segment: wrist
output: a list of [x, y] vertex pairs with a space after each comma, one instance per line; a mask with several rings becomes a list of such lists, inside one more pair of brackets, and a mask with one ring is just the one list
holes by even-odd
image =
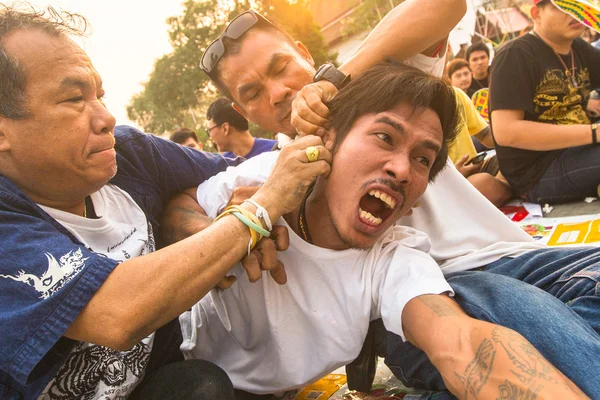
[[594, 144], [594, 145], [598, 143], [597, 132], [598, 124], [596, 123], [592, 123], [591, 126], [592, 144]]
[[[279, 203], [273, 201], [269, 195], [265, 193], [264, 194], [262, 190], [258, 190], [251, 198], [252, 200], [261, 206], [265, 209], [272, 223], [275, 223], [282, 215], [282, 211]], [[249, 202], [245, 202], [241, 205], [246, 208], [253, 213], [256, 213], [257, 207], [253, 204]]]

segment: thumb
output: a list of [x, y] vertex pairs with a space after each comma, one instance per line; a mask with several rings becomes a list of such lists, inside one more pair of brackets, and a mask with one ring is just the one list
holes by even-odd
[[468, 159], [469, 155], [468, 154], [465, 154], [456, 162], [455, 166], [460, 167], [464, 166], [465, 163]]

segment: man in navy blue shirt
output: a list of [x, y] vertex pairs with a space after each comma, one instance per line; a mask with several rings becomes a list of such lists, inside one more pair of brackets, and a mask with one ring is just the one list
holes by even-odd
[[[213, 364], [203, 361], [183, 361], [178, 346], [181, 340], [177, 317], [211, 290], [248, 251], [251, 234], [247, 226], [231, 214], [187, 241], [163, 248], [158, 221], [167, 200], [238, 162], [187, 148], [127, 127], [115, 127], [115, 119], [104, 106], [102, 81], [85, 52], [67, 36], [80, 33], [73, 25], [86, 21], [78, 15], [62, 15], [53, 10], [46, 14], [3, 6], [0, 10], [0, 139], [0, 399], [128, 399], [234, 399], [233, 386], [224, 372]], [[329, 171], [330, 155], [316, 136], [282, 151], [281, 174], [251, 197], [275, 220], [300, 203], [310, 180]], [[248, 271], [269, 270], [277, 283], [285, 282], [285, 271], [274, 257], [246, 267]], [[306, 147], [317, 146], [321, 152], [317, 162], [307, 162]], [[256, 248], [269, 244], [273, 248], [286, 248], [274, 228], [275, 243], [261, 241]], [[246, 202], [241, 206], [249, 215], [256, 212], [256, 206]]]
[[242, 157], [249, 159], [257, 155], [267, 151], [271, 151], [278, 141], [259, 138], [254, 138], [249, 131], [249, 124], [246, 118], [233, 108], [231, 100], [224, 98], [220, 98], [210, 105], [207, 112], [207, 118], [209, 126], [206, 130], [210, 137], [224, 157], [231, 158]]

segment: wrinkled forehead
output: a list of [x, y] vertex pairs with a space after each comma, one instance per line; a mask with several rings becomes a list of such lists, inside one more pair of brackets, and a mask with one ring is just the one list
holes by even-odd
[[251, 83], [261, 84], [268, 76], [269, 67], [279, 58], [286, 57], [291, 58], [302, 57], [295, 45], [285, 38], [284, 34], [279, 34], [275, 31], [269, 31], [254, 29], [246, 33], [242, 38], [237, 41], [228, 40], [225, 44], [228, 50], [224, 57], [218, 63], [218, 78], [237, 103], [239, 89], [244, 85]]
[[17, 59], [27, 76], [28, 87], [42, 83], [50, 84], [64, 80], [68, 76], [74, 76], [78, 75], [83, 78], [99, 81], [99, 76], [86, 53], [81, 47], [66, 35], [52, 35], [38, 29], [20, 29], [10, 34], [3, 41], [3, 46], [9, 54]]

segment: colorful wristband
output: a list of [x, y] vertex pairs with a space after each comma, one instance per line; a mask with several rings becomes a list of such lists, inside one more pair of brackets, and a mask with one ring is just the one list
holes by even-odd
[[269, 215], [266, 209], [252, 199], [248, 199], [243, 202], [247, 202], [253, 205], [257, 208], [256, 213], [255, 213], [258, 218], [263, 220], [266, 228], [268, 231], [272, 231], [272, 223], [270, 219]]

